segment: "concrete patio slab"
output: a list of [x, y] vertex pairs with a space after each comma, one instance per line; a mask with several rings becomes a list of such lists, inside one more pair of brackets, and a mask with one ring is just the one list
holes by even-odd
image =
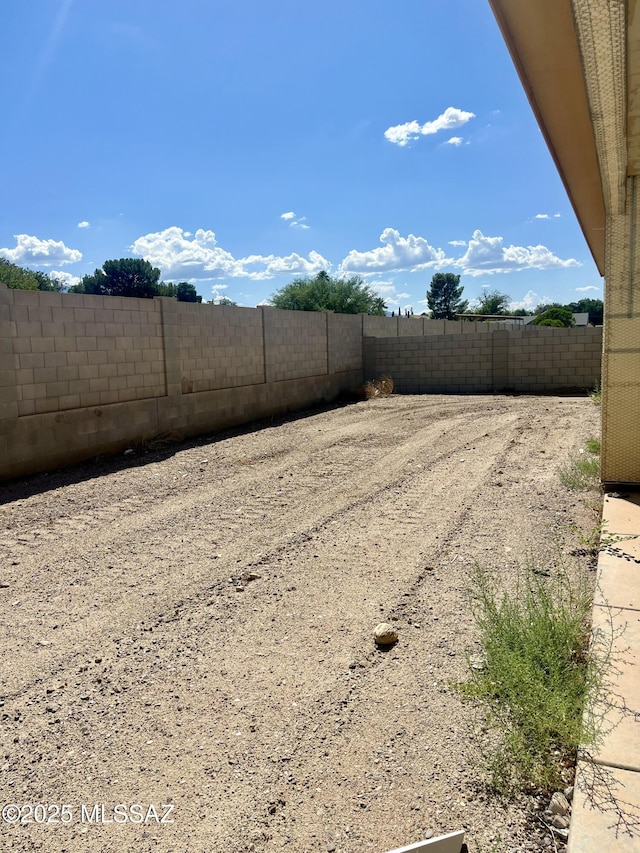
[[591, 751], [589, 759], [578, 762], [568, 849], [568, 853], [640, 853], [640, 493], [610, 493], [605, 496], [603, 508], [603, 548], [598, 561], [598, 579], [593, 608], [593, 630], [606, 642], [609, 637], [611, 652], [606, 675], [608, 681], [606, 698], [600, 709], [604, 719], [604, 734], [601, 743]]
[[602, 713], [605, 735], [601, 744], [592, 751], [594, 759], [602, 763], [640, 772], [640, 611], [597, 606], [593, 610], [593, 631], [599, 632], [604, 643], [612, 642], [607, 675], [606, 705], [596, 708], [596, 713]]
[[608, 550], [601, 553], [598, 562], [598, 584], [594, 597], [594, 604], [598, 605], [640, 610], [640, 557], [635, 557], [634, 552], [640, 552], [640, 539], [630, 542], [620, 542], [615, 546], [615, 550]]
[[[607, 493], [604, 498], [603, 519], [606, 523], [606, 531], [610, 534], [640, 534], [640, 493], [626, 493]], [[616, 494], [620, 497], [612, 497]]]
[[640, 774], [620, 769], [596, 767], [579, 762], [573, 804], [573, 811], [568, 848], [569, 853], [640, 853], [640, 834], [631, 835], [626, 827], [640, 826]]

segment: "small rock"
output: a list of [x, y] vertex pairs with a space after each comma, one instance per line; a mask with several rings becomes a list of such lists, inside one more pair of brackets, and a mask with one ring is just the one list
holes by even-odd
[[569, 830], [567, 829], [555, 829], [554, 832], [556, 836], [560, 839], [564, 841], [568, 841], [569, 837]]
[[574, 790], [574, 786], [568, 786], [564, 791], [564, 795], [568, 801], [568, 802], [572, 802], [573, 798]]
[[261, 575], [255, 572], [250, 571], [246, 571], [242, 576], [242, 578], [245, 582], [249, 582], [255, 580], [260, 579]]
[[398, 637], [398, 633], [392, 626], [387, 623], [379, 623], [374, 630], [374, 640], [377, 645], [384, 646], [391, 645], [397, 641]]
[[9, 588], [9, 584], [5, 582], [1, 581], [0, 582], [0, 589], [5, 589]]
[[568, 801], [564, 794], [560, 792], [556, 792], [552, 796], [549, 808], [550, 812], [555, 815], [565, 816], [569, 811], [570, 806]]
[[135, 452], [134, 449], [130, 448], [129, 448], [124, 451], [123, 455], [129, 455], [134, 453]]
[[559, 829], [568, 829], [570, 824], [570, 819], [568, 815], [561, 815], [557, 814], [553, 816], [551, 823], [554, 828]]

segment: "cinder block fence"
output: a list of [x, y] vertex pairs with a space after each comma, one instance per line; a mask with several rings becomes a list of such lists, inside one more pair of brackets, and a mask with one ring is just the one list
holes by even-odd
[[486, 333], [470, 335], [448, 334], [401, 338], [365, 338], [364, 353], [364, 369], [367, 376], [391, 375], [397, 392], [404, 393], [497, 393], [503, 392], [538, 393], [561, 392], [576, 389], [593, 389], [600, 380], [602, 341], [602, 328], [566, 328], [530, 327], [492, 330], [493, 324], [484, 324]]
[[[357, 391], [365, 379], [389, 372], [401, 391], [502, 391], [500, 376], [521, 380], [520, 390], [554, 390], [571, 374], [576, 383], [590, 388], [599, 374], [599, 330], [547, 330], [547, 335], [507, 332], [506, 345], [495, 325], [436, 321], [421, 317], [378, 317], [183, 303], [168, 298], [140, 299], [12, 290], [0, 285], [0, 480], [65, 466], [101, 454], [121, 450], [135, 442], [166, 434], [201, 434], [334, 399], [343, 391]], [[510, 335], [521, 334], [524, 342], [516, 347]]]

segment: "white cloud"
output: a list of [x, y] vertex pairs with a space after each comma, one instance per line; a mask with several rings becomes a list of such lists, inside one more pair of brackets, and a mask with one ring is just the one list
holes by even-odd
[[479, 230], [474, 231], [470, 241], [450, 240], [451, 245], [467, 249], [459, 258], [449, 257], [443, 249], [432, 246], [426, 238], [410, 234], [405, 238], [394, 228], [386, 228], [379, 237], [382, 246], [363, 252], [352, 249], [340, 264], [340, 272], [367, 276], [394, 271], [407, 271], [414, 272], [430, 268], [437, 269], [448, 267], [459, 268], [463, 273], [474, 277], [499, 273], [515, 272], [527, 269], [555, 269], [581, 266], [574, 258], [563, 259], [556, 256], [546, 246], [504, 246], [502, 237], [487, 237]]
[[79, 250], [69, 248], [61, 241], [55, 241], [51, 239], [43, 240], [31, 235], [19, 234], [14, 236], [17, 242], [16, 247], [12, 249], [6, 248], [0, 248], [0, 254], [12, 262], [19, 264], [29, 263], [42, 266], [63, 265], [76, 263], [82, 259], [83, 255]]
[[447, 140], [448, 141], [444, 144], [454, 145], [452, 146], [459, 147], [462, 143], [463, 141], [462, 137], [454, 136]]
[[455, 266], [462, 269], [463, 273], [473, 276], [512, 272], [527, 269], [541, 269], [564, 268], [580, 266], [579, 262], [573, 258], [563, 259], [556, 256], [546, 247], [541, 245], [524, 247], [511, 245], [503, 247], [503, 237], [486, 237], [480, 230], [475, 230], [468, 246], [466, 253], [455, 262]]
[[561, 216], [561, 214], [559, 213], [555, 213], [554, 216], [554, 218], [560, 218]]
[[70, 287], [79, 284], [82, 280], [80, 276], [76, 276], [66, 271], [59, 271], [53, 270], [49, 272], [49, 278], [58, 279], [66, 287]]
[[384, 245], [365, 252], [351, 250], [342, 262], [340, 269], [344, 272], [367, 274], [395, 270], [417, 270], [440, 266], [447, 261], [444, 250], [433, 248], [425, 238], [420, 237], [410, 234], [406, 237], [402, 237], [396, 229], [386, 228], [380, 236], [380, 242]]
[[595, 286], [583, 286], [585, 287], [580, 287], [574, 288], [575, 292], [585, 293], [590, 292], [599, 292], [602, 288]]
[[307, 230], [311, 227], [307, 224], [305, 224], [306, 216], [296, 217], [296, 214], [292, 211], [286, 213], [282, 214], [280, 218], [284, 220], [289, 222], [290, 227], [296, 227], [305, 230]]
[[131, 246], [132, 251], [161, 268], [164, 278], [170, 280], [183, 279], [202, 280], [227, 277], [245, 277], [256, 280], [271, 278], [280, 273], [293, 272], [305, 275], [312, 274], [331, 267], [330, 262], [315, 251], [310, 252], [308, 258], [294, 253], [286, 257], [254, 255], [236, 259], [231, 253], [218, 246], [214, 231], [198, 229], [192, 239], [188, 239], [188, 233], [175, 225], [162, 231], [148, 234], [137, 239]]
[[84, 220], [80, 222], [78, 222], [77, 227], [81, 229], [89, 228], [90, 227], [90, 223], [88, 221]]
[[476, 116], [472, 112], [468, 112], [449, 106], [444, 112], [433, 121], [429, 121], [421, 125], [416, 120], [403, 124], [391, 127], [386, 130], [384, 135], [387, 140], [402, 147], [406, 146], [409, 142], [417, 138], [421, 135], [431, 135], [443, 130], [452, 130], [463, 125]]
[[546, 220], [550, 218], [548, 214], [537, 214], [536, 213], [535, 218], [541, 220]]
[[230, 253], [218, 247], [214, 232], [201, 229], [197, 230], [191, 241], [182, 229], [174, 226], [159, 232], [154, 232], [138, 238], [131, 247], [134, 253], [143, 257], [161, 268], [164, 277], [171, 279], [178, 278], [209, 278], [237, 275], [239, 268], [238, 262]]
[[541, 301], [541, 300], [537, 293], [530, 289], [521, 300], [511, 301], [509, 305], [510, 310], [533, 310]]
[[278, 274], [287, 273], [294, 273], [304, 275], [312, 275], [324, 270], [328, 271], [331, 267], [331, 263], [325, 258], [315, 251], [310, 251], [308, 260], [296, 253], [290, 255], [285, 257], [279, 257], [269, 256], [263, 260], [269, 260], [266, 271], [268, 277]]
[[382, 297], [388, 307], [399, 305], [401, 298], [408, 298], [409, 294], [402, 293], [398, 293], [396, 285], [392, 281], [388, 280], [372, 280], [368, 282], [369, 287], [378, 295]]

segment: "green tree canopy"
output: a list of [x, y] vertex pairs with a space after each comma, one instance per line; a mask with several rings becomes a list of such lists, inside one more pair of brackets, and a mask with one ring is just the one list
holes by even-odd
[[532, 320], [532, 325], [544, 326], [547, 325], [570, 327], [574, 325], [574, 320], [571, 311], [566, 308], [560, 307], [553, 307], [538, 315]]
[[554, 308], [563, 308], [564, 306], [557, 302], [551, 302], [547, 303], [539, 303], [535, 308], [534, 313], [536, 316], [540, 315], [544, 313], [548, 310]]
[[274, 307], [281, 309], [312, 311], [320, 311], [331, 310], [337, 313], [384, 315], [386, 308], [384, 301], [358, 276], [347, 279], [334, 279], [325, 271], [321, 271], [314, 277], [298, 278], [284, 286], [271, 297], [270, 304]]
[[603, 311], [604, 305], [601, 299], [585, 298], [563, 306], [574, 313], [589, 313], [589, 322], [595, 325], [603, 325]]
[[70, 289], [75, 291], [100, 295], [124, 296], [143, 298], [151, 298], [157, 294], [160, 270], [151, 266], [148, 261], [141, 259], [124, 258], [117, 260], [109, 260], [104, 263], [102, 269], [96, 269], [93, 275], [84, 275], [81, 284]]
[[449, 273], [436, 273], [432, 278], [427, 295], [427, 303], [433, 319], [454, 319], [457, 314], [464, 313], [468, 307], [468, 302], [461, 299], [464, 288], [460, 284], [460, 275]]
[[476, 300], [478, 304], [474, 309], [472, 313], [487, 315], [507, 315], [511, 300], [510, 296], [501, 292], [496, 289], [491, 290], [485, 290]]
[[200, 303], [202, 302], [202, 296], [198, 295], [194, 285], [186, 282], [180, 282], [177, 286], [177, 301]]
[[0, 257], [0, 283], [12, 289], [51, 291], [60, 291], [64, 290], [64, 286], [58, 279], [52, 278], [48, 275], [42, 272], [20, 267], [4, 258]]

